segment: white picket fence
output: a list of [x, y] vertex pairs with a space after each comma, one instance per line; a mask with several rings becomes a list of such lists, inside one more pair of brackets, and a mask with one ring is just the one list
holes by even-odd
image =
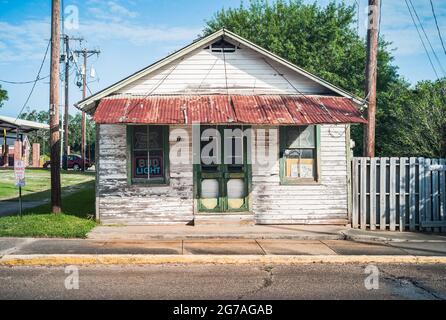
[[446, 232], [446, 159], [410, 158], [376, 158], [354, 157], [352, 163], [352, 227], [357, 228], [375, 230], [408, 231]]

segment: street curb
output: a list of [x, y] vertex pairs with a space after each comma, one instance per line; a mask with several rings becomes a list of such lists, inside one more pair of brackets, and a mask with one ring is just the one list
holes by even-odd
[[144, 265], [167, 264], [207, 264], [230, 265], [291, 265], [314, 264], [322, 263], [327, 264], [435, 264], [446, 264], [446, 257], [442, 256], [369, 256], [323, 255], [315, 256], [299, 255], [295, 256], [287, 255], [267, 255], [263, 256], [257, 255], [5, 255], [0, 260], [0, 266], [54, 266], [77, 265]]
[[428, 240], [420, 239], [422, 240], [410, 239], [404, 239], [384, 236], [368, 235], [351, 235], [347, 233], [341, 232], [344, 237], [344, 240], [350, 241], [361, 242], [381, 242], [392, 243], [390, 242], [399, 243], [446, 243], [446, 240]]

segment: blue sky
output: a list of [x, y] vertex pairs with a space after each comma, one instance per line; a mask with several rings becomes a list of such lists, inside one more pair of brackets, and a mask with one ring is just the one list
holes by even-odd
[[[89, 58], [89, 64], [94, 66], [98, 76], [94, 79], [89, 79], [89, 86], [93, 93], [146, 66], [196, 39], [203, 27], [206, 19], [212, 17], [213, 13], [222, 8], [239, 6], [240, 0], [64, 0], [63, 6], [75, 6], [79, 11], [79, 28], [66, 30], [70, 36], [82, 36], [87, 40], [82, 44], [91, 49], [101, 49], [101, 56]], [[0, 80], [23, 81], [34, 79], [44, 54], [47, 42], [50, 36], [50, 0], [0, 0]], [[436, 79], [407, 10], [404, 0], [383, 0], [381, 33], [387, 40], [393, 42], [395, 64], [399, 66], [401, 75], [412, 83], [423, 79]], [[444, 69], [446, 69], [446, 56], [442, 51], [431, 11], [429, 0], [412, 0], [415, 6], [428, 35]], [[0, 111], [3, 115], [16, 116], [24, 103], [32, 84], [16, 85], [1, 83], [2, 87], [8, 91], [10, 99]], [[48, 110], [48, 80], [39, 81], [28, 105], [29, 109]], [[442, 33], [446, 39], [446, 0], [433, 0]], [[357, 0], [360, 4], [360, 34], [365, 35], [366, 0]], [[74, 103], [81, 99], [81, 93], [74, 83], [74, 69], [70, 83], [71, 87], [70, 102]], [[46, 61], [41, 76], [49, 75], [49, 59]], [[324, 6], [328, 0], [316, 1]], [[354, 4], [356, 0], [344, 0], [349, 4]], [[437, 65], [438, 72], [442, 75], [441, 70]], [[75, 113], [73, 106], [70, 111]]]

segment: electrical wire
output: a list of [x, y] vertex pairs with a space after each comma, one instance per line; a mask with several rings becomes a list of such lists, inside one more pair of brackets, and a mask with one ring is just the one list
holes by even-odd
[[423, 32], [428, 43], [437, 62], [440, 67], [441, 71], [442, 71], [444, 76], [446, 76], [446, 73], [438, 57], [426, 32], [419, 16], [413, 4], [412, 0], [409, 0], [409, 4], [410, 3], [412, 7], [416, 17]]
[[[22, 113], [24, 109], [28, 103], [32, 95], [34, 90], [37, 83], [37, 81], [35, 81], [28, 96], [19, 113], [17, 116], [15, 122], [19, 118]], [[48, 40], [48, 44], [42, 61], [37, 74], [36, 79], [36, 80], [40, 78], [40, 74], [42, 70], [43, 66], [47, 56], [51, 42], [51, 40]]]
[[433, 63], [428, 50], [427, 49], [421, 34], [415, 20], [415, 18], [410, 8], [409, 4], [407, 0], [405, 0], [406, 5], [408, 9], [413, 22], [423, 47], [425, 51], [432, 68], [435, 74], [437, 79], [439, 79], [439, 77], [436, 69]]
[[33, 80], [27, 81], [14, 81], [0, 80], [0, 82], [17, 85], [28, 84], [33, 83], [46, 79], [50, 77], [50, 75], [47, 75], [47, 76]]
[[433, 1], [431, 0], [430, 1], [432, 12], [436, 26], [439, 38], [445, 54], [446, 56], [446, 50], [442, 35], [440, 30], [438, 22], [437, 17], [433, 3]]

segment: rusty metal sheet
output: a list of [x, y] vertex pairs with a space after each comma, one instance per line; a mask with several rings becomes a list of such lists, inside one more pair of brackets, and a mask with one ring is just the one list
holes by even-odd
[[320, 96], [284, 95], [198, 95], [191, 96], [186, 95], [182, 96], [159, 96], [139, 97], [121, 96], [104, 98], [100, 101], [93, 118], [98, 124], [113, 123], [169, 124], [191, 124], [195, 122], [206, 124], [235, 124], [288, 125], [359, 123], [366, 123], [354, 103], [349, 99], [342, 97]]

